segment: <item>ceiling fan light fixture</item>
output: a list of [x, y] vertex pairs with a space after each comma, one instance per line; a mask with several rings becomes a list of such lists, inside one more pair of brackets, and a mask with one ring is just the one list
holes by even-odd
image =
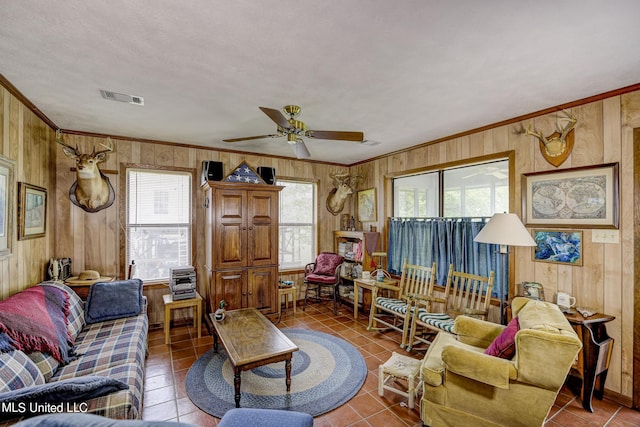
[[294, 146], [293, 145], [296, 156], [296, 158], [300, 159], [305, 158], [309, 158], [312, 156], [311, 155], [307, 148], [302, 139], [298, 138]]
[[287, 142], [292, 145], [294, 145], [297, 143], [297, 139], [300, 139], [293, 133], [288, 133], [287, 136]]

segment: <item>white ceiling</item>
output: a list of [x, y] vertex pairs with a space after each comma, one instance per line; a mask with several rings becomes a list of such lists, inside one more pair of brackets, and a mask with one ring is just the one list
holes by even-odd
[[[291, 157], [295, 155], [283, 137], [226, 144], [221, 139], [276, 133], [276, 126], [257, 106], [279, 109], [290, 103], [303, 107], [298, 119], [317, 130], [363, 131], [367, 143], [305, 139], [313, 160], [350, 164], [386, 153], [640, 82], [640, 2], [636, 0], [549, 0], [527, 1], [499, 0], [233, 0], [135, 0], [0, 0], [0, 73], [61, 129], [189, 144]], [[144, 106], [108, 101], [100, 97], [100, 89], [144, 97]]]

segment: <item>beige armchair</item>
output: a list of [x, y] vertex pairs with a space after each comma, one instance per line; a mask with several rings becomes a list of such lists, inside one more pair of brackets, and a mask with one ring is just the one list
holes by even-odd
[[423, 395], [421, 405], [421, 418], [425, 424], [433, 427], [470, 425], [477, 426], [542, 426], [545, 419], [582, 345], [578, 337], [560, 310], [554, 304], [517, 297], [512, 302], [513, 315], [518, 317], [520, 327], [515, 336], [515, 356], [510, 360], [484, 354], [485, 350], [506, 327], [467, 316], [457, 316], [454, 326], [455, 335], [444, 332], [438, 333], [425, 356], [421, 369], [423, 384]]

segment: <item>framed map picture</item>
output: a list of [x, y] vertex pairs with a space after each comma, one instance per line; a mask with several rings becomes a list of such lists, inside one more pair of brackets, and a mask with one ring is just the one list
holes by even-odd
[[570, 227], [575, 228], [618, 228], [619, 220], [618, 171], [618, 163], [600, 165], [558, 170], [559, 171], [530, 173], [522, 175], [522, 206], [523, 222], [528, 226]]
[[359, 191], [357, 194], [358, 218], [359, 222], [370, 222], [377, 221], [376, 202], [376, 192], [375, 188]]

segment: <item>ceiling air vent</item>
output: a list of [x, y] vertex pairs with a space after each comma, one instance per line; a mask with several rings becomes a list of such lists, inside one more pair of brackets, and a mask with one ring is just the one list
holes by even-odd
[[103, 90], [99, 90], [103, 98], [109, 100], [128, 103], [136, 105], [144, 105], [144, 100], [142, 97], [125, 94], [109, 91]]

